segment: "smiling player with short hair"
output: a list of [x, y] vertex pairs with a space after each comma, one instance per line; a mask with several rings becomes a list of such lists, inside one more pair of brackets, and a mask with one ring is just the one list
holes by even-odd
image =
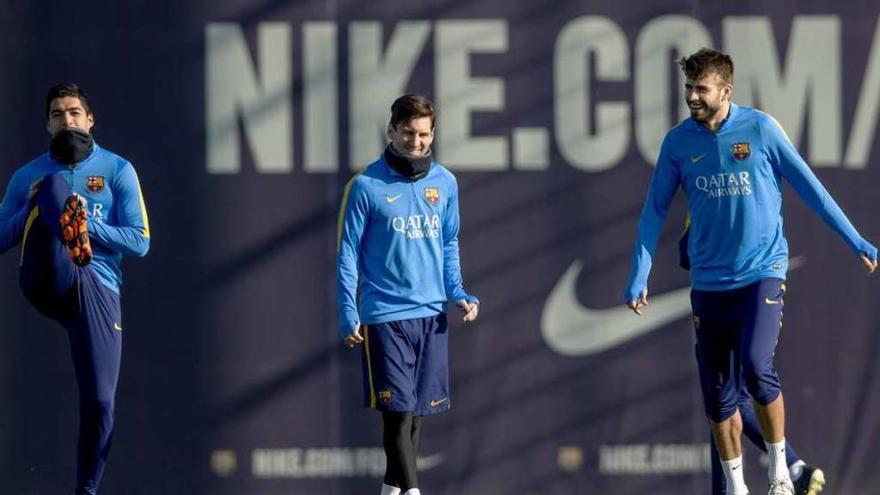
[[337, 264], [337, 292], [340, 335], [349, 347], [363, 344], [364, 388], [366, 405], [382, 412], [387, 467], [381, 495], [419, 495], [416, 461], [422, 416], [444, 412], [451, 407], [448, 377], [447, 301], [454, 301], [462, 311], [466, 322], [476, 320], [479, 307], [477, 298], [465, 292], [460, 271], [458, 237], [459, 230], [458, 187], [453, 173], [434, 161], [430, 150], [434, 135], [435, 108], [426, 97], [415, 95], [403, 95], [394, 102], [387, 132], [390, 143], [379, 158], [351, 180], [346, 187], [340, 208]]
[[647, 303], [647, 281], [660, 231], [677, 188], [685, 191], [691, 221], [688, 240], [697, 359], [705, 405], [724, 470], [729, 494], [738, 495], [748, 493], [742, 473], [741, 446], [742, 420], [737, 408], [741, 378], [755, 403], [755, 410], [769, 454], [770, 495], [785, 495], [795, 493], [786, 464], [783, 397], [773, 358], [781, 327], [788, 249], [782, 226], [781, 179], [787, 180], [805, 201], [845, 242], [870, 273], [877, 268], [877, 248], [862, 238], [795, 149], [778, 123], [766, 113], [731, 103], [733, 63], [727, 54], [704, 48], [679, 62], [687, 78], [685, 96], [692, 115], [666, 134], [649, 188], [639, 226], [625, 298], [626, 304], [640, 315]]

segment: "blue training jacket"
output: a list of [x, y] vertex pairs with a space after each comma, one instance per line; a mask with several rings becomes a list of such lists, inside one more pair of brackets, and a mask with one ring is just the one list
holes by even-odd
[[73, 191], [86, 198], [89, 218], [88, 229], [94, 257], [87, 268], [93, 270], [104, 285], [118, 294], [122, 281], [120, 266], [122, 255], [144, 256], [148, 252], [150, 241], [150, 231], [145, 205], [136, 173], [131, 163], [119, 156], [94, 144], [92, 152], [82, 161], [72, 168], [55, 160], [47, 153], [39, 156], [16, 171], [10, 180], [0, 210], [0, 254], [18, 244], [26, 235], [31, 207], [28, 197], [31, 185], [47, 175], [57, 173], [66, 178]]
[[337, 254], [337, 297], [340, 333], [343, 337], [354, 331], [356, 324], [373, 324], [432, 316], [446, 311], [447, 300], [477, 302], [476, 298], [465, 293], [460, 269], [458, 239], [459, 227], [458, 189], [454, 175], [438, 163], [432, 163], [428, 172], [423, 178], [413, 181], [396, 172], [381, 157], [347, 183], [340, 207]]
[[670, 204], [679, 186], [685, 191], [691, 221], [688, 248], [693, 289], [713, 291], [735, 289], [767, 277], [785, 279], [788, 262], [788, 247], [783, 231], [781, 178], [785, 178], [805, 202], [846, 242], [857, 257], [863, 253], [873, 260], [877, 259], [877, 248], [862, 238], [799, 154], [779, 124], [771, 116], [751, 108], [731, 104], [728, 117], [717, 132], [712, 132], [689, 117], [670, 131], [664, 139], [642, 213], [627, 287], [624, 296], [626, 301], [637, 300], [646, 286], [658, 238]]

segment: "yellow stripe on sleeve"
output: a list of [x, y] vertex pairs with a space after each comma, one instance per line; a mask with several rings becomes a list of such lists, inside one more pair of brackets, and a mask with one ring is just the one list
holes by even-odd
[[150, 230], [148, 217], [144, 199], [142, 192], [138, 184], [138, 191], [140, 204], [143, 223], [143, 234], [145, 238], [150, 239]]
[[360, 172], [352, 177], [345, 186], [338, 216], [337, 235], [337, 253], [340, 250], [342, 233], [346, 210], [350, 191], [353, 184], [356, 179], [363, 172]]
[[39, 215], [39, 209], [36, 205], [31, 211], [28, 216], [23, 234], [21, 246], [20, 267], [23, 263], [24, 253], [28, 235], [33, 223]]

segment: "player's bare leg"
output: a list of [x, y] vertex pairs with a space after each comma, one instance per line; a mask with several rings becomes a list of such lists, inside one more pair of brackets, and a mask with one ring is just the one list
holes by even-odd
[[777, 398], [765, 406], [755, 401], [755, 410], [766, 444], [768, 456], [768, 475], [771, 485], [771, 494], [778, 493], [782, 494], [793, 493], [795, 488], [791, 482], [786, 461], [785, 434], [785, 414], [783, 394], [780, 392]]
[[741, 443], [742, 427], [742, 418], [737, 410], [732, 416], [720, 422], [711, 421], [711, 428], [713, 433], [730, 494], [735, 495], [744, 495], [749, 493], [744, 480], [742, 465]]
[[781, 392], [778, 397], [773, 401], [765, 406], [755, 401], [755, 410], [765, 441], [772, 443], [776, 443], [784, 440], [785, 420], [785, 413], [783, 396]]

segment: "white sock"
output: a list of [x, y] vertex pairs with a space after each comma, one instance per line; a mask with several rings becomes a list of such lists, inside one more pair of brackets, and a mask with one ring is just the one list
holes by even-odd
[[726, 478], [727, 486], [727, 491], [729, 495], [746, 495], [749, 493], [744, 480], [743, 469], [742, 455], [730, 460], [721, 460], [722, 467]]
[[402, 493], [401, 492], [400, 488], [387, 485], [383, 483], [380, 495], [399, 495]]
[[417, 488], [413, 488], [411, 489], [406, 491], [403, 495], [420, 495], [420, 490]]
[[806, 466], [805, 461], [799, 460], [792, 464], [789, 468], [790, 480], [794, 481], [798, 480], [803, 473], [803, 467]]
[[765, 442], [768, 455], [768, 476], [770, 481], [781, 479], [789, 479], [789, 473], [786, 461], [786, 456], [785, 441], [784, 439], [776, 443], [771, 443]]

